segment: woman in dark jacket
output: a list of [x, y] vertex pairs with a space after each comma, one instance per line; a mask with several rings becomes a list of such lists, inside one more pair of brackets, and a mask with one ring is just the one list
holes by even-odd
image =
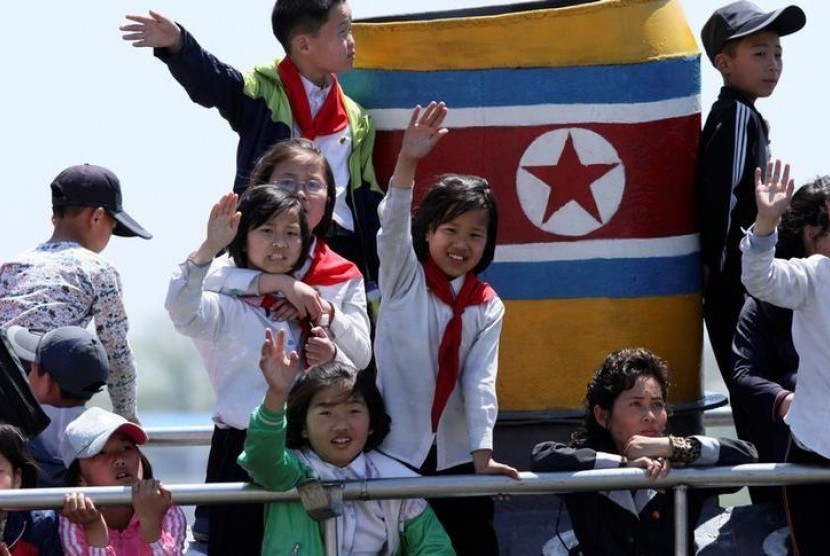
[[[667, 419], [668, 368], [664, 361], [646, 349], [630, 348], [610, 354], [589, 385], [586, 397], [586, 416], [582, 428], [576, 432], [570, 445], [544, 441], [533, 449], [531, 469], [535, 471], [570, 471], [622, 467], [641, 467], [652, 479], [668, 472], [670, 468], [687, 465], [733, 465], [756, 462], [757, 453], [753, 445], [743, 441], [700, 436], [678, 437], [666, 435]], [[563, 494], [579, 545], [580, 554], [586, 555], [648, 555], [661, 556], [674, 553], [674, 492], [670, 490], [640, 489]], [[704, 501], [713, 495], [713, 490], [689, 489], [688, 494], [689, 544]]]

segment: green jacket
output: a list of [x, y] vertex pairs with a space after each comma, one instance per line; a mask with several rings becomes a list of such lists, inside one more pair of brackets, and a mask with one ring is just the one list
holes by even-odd
[[[252, 415], [243, 452], [239, 458], [239, 464], [249, 472], [256, 483], [270, 490], [285, 491], [295, 487], [302, 480], [318, 476], [306, 462], [310, 461], [299, 451], [286, 449], [286, 420], [284, 412], [273, 413], [260, 405]], [[429, 506], [413, 517], [405, 519], [406, 505], [415, 501], [390, 500], [381, 502], [387, 527], [387, 547], [383, 554], [388, 556], [455, 555], [454, 550], [446, 533]], [[265, 509], [265, 532], [262, 550], [262, 555], [324, 555], [322, 523], [314, 521], [306, 512], [299, 501], [268, 503]], [[364, 454], [382, 477], [412, 477], [414, 473], [398, 462], [376, 451]]]
[[[216, 108], [239, 137], [236, 155], [236, 173], [233, 190], [241, 194], [247, 186], [250, 174], [258, 158], [276, 142], [289, 138], [293, 135], [294, 120], [286, 92], [276, 69], [279, 60], [244, 73], [223, 62], [201, 47], [196, 40], [186, 29], [182, 28], [182, 48], [173, 54], [166, 49], [154, 49], [155, 56], [165, 63], [173, 77], [179, 82], [193, 101], [207, 108]], [[376, 280], [378, 266], [375, 239], [378, 228], [377, 207], [384, 194], [378, 184], [372, 160], [375, 135], [375, 130], [369, 113], [344, 93], [343, 98], [347, 111], [352, 137], [352, 151], [349, 161], [350, 184], [347, 201], [355, 222], [355, 233], [359, 240], [363, 264], [359, 264], [367, 283]]]

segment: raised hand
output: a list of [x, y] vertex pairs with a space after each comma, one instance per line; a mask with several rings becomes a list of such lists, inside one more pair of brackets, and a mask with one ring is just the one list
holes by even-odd
[[780, 217], [788, 207], [794, 191], [794, 181], [790, 176], [790, 164], [785, 164], [782, 171], [782, 164], [780, 160], [768, 163], [766, 171], [766, 180], [762, 179], [760, 167], [755, 170], [755, 194], [757, 209], [756, 223], [754, 233], [761, 236], [771, 234], [777, 225]]
[[126, 19], [135, 23], [122, 25], [118, 29], [123, 32], [123, 40], [131, 42], [134, 47], [166, 48], [175, 53], [181, 46], [181, 30], [175, 22], [150, 9], [149, 16], [135, 15], [125, 15]]
[[266, 408], [272, 411], [282, 411], [286, 402], [289, 390], [300, 373], [298, 362], [299, 358], [296, 352], [285, 354], [285, 330], [279, 330], [275, 339], [272, 330], [266, 329], [266, 337], [262, 346], [259, 366], [268, 385], [268, 390], [265, 397], [264, 404]]
[[208, 263], [233, 240], [237, 232], [241, 215], [237, 208], [238, 195], [234, 193], [228, 193], [221, 197], [219, 201], [212, 207], [208, 220], [206, 238], [199, 248], [190, 258], [197, 264], [203, 265]]
[[393, 187], [404, 188], [411, 188], [414, 180], [415, 172], [418, 162], [428, 154], [433, 148], [448, 132], [447, 128], [441, 127], [447, 114], [447, 106], [442, 102], [433, 102], [424, 109], [419, 105], [414, 108], [408, 125], [405, 131], [394, 171], [390, 183]]
[[433, 101], [424, 109], [419, 105], [414, 108], [408, 125], [403, 137], [400, 156], [415, 160], [419, 160], [426, 156], [439, 141], [448, 133], [447, 129], [441, 126], [447, 114], [447, 107], [443, 102], [437, 103]]

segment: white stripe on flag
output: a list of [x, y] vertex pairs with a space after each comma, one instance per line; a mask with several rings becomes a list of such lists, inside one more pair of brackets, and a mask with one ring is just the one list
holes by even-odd
[[602, 259], [673, 257], [692, 254], [699, 251], [699, 234], [650, 239], [620, 239], [541, 243], [497, 245], [495, 253], [495, 262], [531, 262]]
[[[609, 123], [632, 124], [687, 116], [700, 113], [700, 95], [693, 95], [687, 97], [643, 103], [597, 104], [542, 104], [527, 106], [508, 106], [457, 108], [451, 106], [445, 125], [449, 128], [492, 127], [505, 126], [509, 127], [566, 124]], [[377, 130], [391, 131], [404, 129], [410, 118], [411, 107], [387, 109], [372, 109], [371, 113]]]

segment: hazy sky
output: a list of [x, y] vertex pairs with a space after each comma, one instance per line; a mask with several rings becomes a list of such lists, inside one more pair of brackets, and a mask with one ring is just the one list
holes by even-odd
[[[49, 182], [66, 166], [86, 162], [108, 166], [121, 178], [126, 210], [155, 235], [152, 240], [114, 238], [103, 254], [122, 271], [127, 308], [136, 334], [164, 317], [163, 302], [170, 273], [201, 242], [208, 207], [232, 185], [236, 136], [215, 111], [196, 106], [148, 49], [135, 49], [122, 41], [118, 29], [125, 13], [144, 13], [151, 7], [184, 24], [207, 49], [242, 71], [276, 57], [281, 51], [270, 30], [271, 0], [228, 2], [181, 0], [138, 1], [80, 0], [72, 2], [6, 2], [0, 44], [6, 70], [0, 95], [3, 182], [4, 199], [0, 206], [0, 224], [3, 230], [0, 261], [47, 239], [51, 232]], [[759, 109], [770, 120], [773, 154], [793, 162], [797, 182], [830, 170], [826, 152], [830, 115], [827, 104], [826, 43], [820, 38], [830, 23], [830, 1], [811, 0], [800, 3], [807, 13], [807, 26], [799, 33], [783, 38], [785, 74], [773, 97], [758, 102]], [[507, 3], [502, 1], [473, 0], [351, 0], [355, 17]], [[683, 0], [682, 4], [694, 35], [721, 1]], [[704, 60], [702, 103], [704, 117], [720, 86], [718, 73]], [[782, 5], [776, 2], [760, 0], [756, 3], [769, 10]]]

